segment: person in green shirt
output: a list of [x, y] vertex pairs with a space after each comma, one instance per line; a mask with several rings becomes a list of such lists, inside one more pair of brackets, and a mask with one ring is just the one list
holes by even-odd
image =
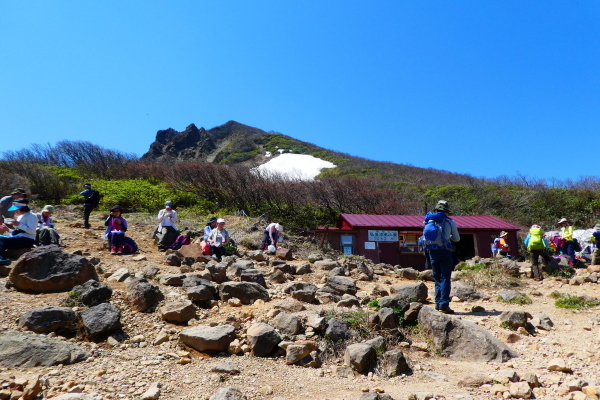
[[562, 218], [558, 221], [558, 225], [562, 226], [561, 231], [561, 238], [565, 240], [565, 243], [562, 250], [563, 253], [570, 257], [569, 262], [572, 266], [575, 265], [576, 260], [575, 257], [575, 248], [573, 238], [573, 227], [570, 223], [566, 218]]

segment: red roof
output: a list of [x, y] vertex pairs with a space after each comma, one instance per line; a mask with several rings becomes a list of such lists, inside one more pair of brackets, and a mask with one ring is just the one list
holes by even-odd
[[[342, 229], [354, 229], [358, 227], [378, 227], [409, 228], [422, 229], [423, 225], [423, 215], [379, 215], [357, 214], [341, 214], [337, 225]], [[517, 226], [510, 224], [498, 218], [487, 216], [450, 216], [456, 222], [458, 229], [476, 229], [497, 230], [516, 231], [521, 229]]]

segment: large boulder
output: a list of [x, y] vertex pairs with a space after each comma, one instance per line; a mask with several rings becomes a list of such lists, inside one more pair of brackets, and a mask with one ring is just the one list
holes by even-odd
[[390, 287], [391, 294], [396, 294], [412, 301], [417, 301], [422, 303], [427, 300], [428, 292], [428, 287], [422, 282], [410, 284], [400, 285], [394, 285]]
[[110, 287], [102, 283], [95, 280], [90, 280], [80, 285], [76, 285], [73, 289], [78, 300], [83, 304], [89, 306], [94, 306], [103, 303], [107, 301], [111, 298], [113, 292]]
[[275, 255], [278, 259], [282, 260], [286, 260], [288, 261], [293, 260], [293, 255], [291, 250], [290, 249], [282, 248], [277, 248]]
[[352, 332], [346, 322], [336, 318], [332, 318], [327, 321], [327, 327], [325, 332], [325, 336], [334, 342], [346, 340], [352, 338]]
[[235, 328], [231, 325], [226, 324], [212, 327], [211, 326], [201, 325], [190, 328], [185, 330], [180, 333], [180, 338], [183, 343], [199, 351], [213, 350], [216, 351], [227, 351], [230, 343], [236, 339], [235, 334]]
[[284, 289], [284, 293], [286, 293], [290, 294], [293, 292], [301, 290], [306, 290], [315, 291], [319, 290], [317, 286], [313, 284], [304, 282], [293, 282], [285, 287]]
[[36, 308], [28, 311], [21, 316], [18, 321], [18, 327], [26, 329], [38, 333], [46, 333], [53, 332], [71, 326], [77, 319], [77, 315], [71, 308], [65, 307], [61, 307], [47, 306], [49, 307]]
[[0, 365], [6, 367], [22, 367], [51, 366], [61, 364], [65, 365], [76, 363], [85, 360], [91, 355], [73, 343], [66, 342], [43, 335], [33, 333], [13, 331], [0, 331]]
[[329, 293], [340, 296], [344, 294], [356, 295], [358, 289], [355, 284], [355, 280], [346, 277], [338, 276], [334, 276], [328, 278], [323, 288], [320, 289], [319, 292], [324, 292]]
[[253, 355], [260, 357], [265, 357], [278, 349], [278, 345], [281, 341], [281, 338], [278, 332], [270, 325], [263, 323], [255, 323], [248, 328], [247, 333], [247, 339], [252, 350]]
[[89, 339], [92, 339], [102, 334], [115, 331], [121, 328], [120, 317], [121, 319], [121, 313], [119, 309], [112, 304], [104, 303], [85, 310], [81, 312], [81, 319]]
[[292, 336], [297, 334], [301, 332], [302, 328], [302, 321], [300, 317], [296, 315], [283, 312], [280, 312], [272, 321], [273, 326], [280, 332], [285, 335]]
[[395, 295], [386, 296], [379, 299], [378, 304], [381, 308], [389, 308], [398, 309], [404, 312], [409, 309], [410, 305], [410, 301], [411, 299], [399, 294], [393, 294]]
[[219, 285], [219, 294], [222, 301], [226, 301], [232, 298], [237, 298], [244, 304], [251, 304], [258, 300], [269, 301], [270, 297], [269, 294], [265, 288], [259, 284], [250, 282], [226, 282]]
[[267, 287], [266, 282], [264, 276], [261, 271], [260, 271], [256, 269], [248, 269], [241, 272], [240, 279], [243, 282], [253, 282], [259, 284], [264, 287], [266, 288]]
[[391, 350], [384, 353], [383, 358], [382, 366], [385, 372], [388, 377], [392, 377], [400, 375], [409, 372], [410, 368], [407, 360], [405, 356], [401, 351], [397, 350]]
[[432, 339], [433, 345], [441, 354], [455, 360], [486, 362], [490, 361], [503, 362], [518, 355], [495, 337], [473, 322], [451, 317], [436, 311], [429, 307], [423, 307], [419, 313], [418, 320], [421, 332]]
[[183, 245], [179, 250], [179, 251], [183, 257], [192, 257], [195, 259], [201, 258], [203, 256], [203, 252], [201, 246], [198, 244], [191, 244], [187, 245]]
[[128, 301], [135, 310], [142, 312], [150, 311], [154, 309], [160, 301], [164, 300], [164, 296], [158, 287], [151, 284], [148, 280], [142, 278], [140, 279], [135, 279], [126, 287], [125, 294]]
[[211, 301], [215, 299], [217, 292], [216, 288], [211, 285], [200, 285], [196, 286], [187, 288], [187, 296], [189, 300], [196, 301]]
[[85, 283], [91, 279], [98, 280], [95, 268], [87, 259], [79, 255], [65, 253], [56, 245], [40, 246], [22, 256], [11, 270], [8, 278], [17, 289], [30, 292], [41, 293], [70, 291], [75, 286]]

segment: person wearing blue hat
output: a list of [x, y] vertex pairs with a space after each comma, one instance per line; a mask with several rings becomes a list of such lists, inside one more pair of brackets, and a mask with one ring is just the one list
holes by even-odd
[[92, 188], [91, 183], [86, 183], [82, 186], [86, 189], [79, 194], [84, 197], [84, 202], [83, 206], [84, 212], [84, 229], [90, 229], [89, 219], [91, 212], [99, 205], [100, 197], [98, 190]]
[[21, 188], [15, 188], [11, 194], [0, 199], [0, 219], [5, 218], [13, 218], [14, 215], [14, 211], [9, 211], [9, 209], [13, 204], [13, 202], [17, 202], [24, 203], [23, 199], [24, 200], [27, 196], [25, 190]]
[[0, 238], [0, 265], [9, 264], [10, 262], [7, 258], [7, 249], [11, 248], [13, 249], [32, 248], [34, 244], [36, 235], [36, 230], [38, 223], [37, 217], [30, 212], [30, 208], [25, 204], [16, 202], [6, 211], [12, 211], [17, 218], [14, 220], [10, 220], [10, 225], [16, 229], [9, 228], [6, 224], [0, 225], [0, 231], [3, 235]]

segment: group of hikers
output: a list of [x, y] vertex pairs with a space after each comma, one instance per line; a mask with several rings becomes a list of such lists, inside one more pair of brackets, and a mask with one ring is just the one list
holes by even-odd
[[[0, 264], [8, 264], [7, 249], [28, 249], [39, 245], [59, 244], [60, 237], [54, 228], [52, 217], [54, 206], [47, 205], [38, 213], [34, 214], [29, 207], [26, 191], [17, 187], [11, 194], [0, 199]], [[158, 225], [151, 235], [157, 242], [159, 251], [176, 250], [191, 243], [192, 231], [186, 229], [181, 233], [177, 228], [178, 217], [171, 201], [166, 201], [163, 208], [158, 213]], [[110, 209], [110, 214], [104, 223], [104, 239], [110, 250], [111, 255], [131, 254], [137, 252], [137, 245], [133, 239], [126, 235], [128, 224], [123, 214], [123, 208], [117, 205]], [[227, 229], [223, 218], [211, 217], [203, 229], [200, 244], [203, 254], [212, 256], [219, 261], [227, 254], [232, 254], [233, 241]], [[83, 227], [87, 229], [91, 227], [89, 220], [91, 212], [100, 204], [100, 193], [89, 183], [84, 183], [84, 190], [79, 194], [84, 197], [83, 210]], [[268, 224], [264, 231], [261, 246], [263, 250], [274, 249], [281, 238], [280, 233], [284, 231], [282, 222]]]

